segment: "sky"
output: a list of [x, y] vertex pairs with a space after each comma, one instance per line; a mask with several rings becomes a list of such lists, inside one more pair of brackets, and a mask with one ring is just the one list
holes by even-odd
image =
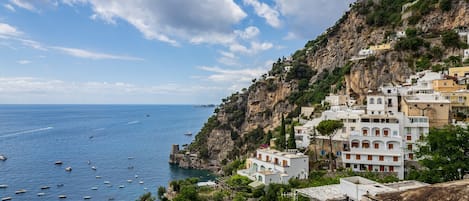
[[197, 104], [220, 103], [221, 99], [250, 85], [252, 80], [267, 72], [278, 58], [290, 55], [323, 32], [344, 14], [352, 0], [0, 0], [0, 104]]

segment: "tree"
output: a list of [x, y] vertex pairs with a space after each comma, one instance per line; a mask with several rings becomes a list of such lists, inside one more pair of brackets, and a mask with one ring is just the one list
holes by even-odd
[[164, 195], [166, 192], [166, 188], [164, 186], [160, 186], [158, 189], [157, 194], [158, 192], [158, 199], [161, 200], [167, 200], [167, 199]]
[[146, 193], [139, 197], [140, 198], [135, 201], [153, 201], [157, 200], [153, 197], [152, 197], [150, 192], [148, 192]]
[[289, 136], [287, 143], [287, 148], [290, 149], [296, 149], [295, 134], [294, 128], [294, 124], [292, 122]]
[[281, 120], [281, 124], [280, 135], [276, 142], [277, 143], [277, 147], [281, 150], [285, 149], [286, 141], [286, 135], [285, 120], [283, 115], [282, 113]]
[[333, 170], [332, 155], [333, 150], [332, 149], [332, 138], [336, 133], [337, 130], [343, 127], [343, 125], [342, 121], [338, 120], [324, 120], [320, 122], [316, 128], [320, 134], [325, 136], [329, 136], [329, 144], [330, 148], [329, 159], [329, 164], [331, 172]]
[[442, 43], [445, 47], [449, 47], [460, 48], [461, 44], [461, 42], [459, 38], [459, 35], [455, 32], [451, 30], [449, 30], [444, 32], [443, 31], [442, 38]]
[[469, 170], [469, 128], [463, 128], [459, 126], [451, 126], [451, 125], [443, 128], [433, 129], [430, 132], [423, 140], [416, 153], [416, 157], [420, 158], [420, 163], [428, 169], [419, 172], [412, 177], [431, 183], [435, 183], [460, 179], [463, 174]]
[[270, 145], [270, 141], [272, 138], [272, 132], [269, 130], [265, 138], [264, 144], [266, 144]]

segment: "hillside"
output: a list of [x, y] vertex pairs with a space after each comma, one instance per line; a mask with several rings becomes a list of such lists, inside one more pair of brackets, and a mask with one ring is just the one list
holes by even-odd
[[[178, 161], [180, 167], [219, 171], [223, 165], [254, 150], [262, 143], [267, 141], [266, 133], [275, 129], [280, 123], [281, 116], [285, 115], [287, 119], [299, 116], [300, 106], [310, 106], [320, 102], [332, 90], [338, 93], [348, 94], [361, 102], [368, 90], [375, 90], [384, 83], [401, 83], [414, 72], [427, 69], [439, 70], [451, 66], [463, 65], [460, 56], [468, 45], [452, 30], [469, 26], [469, 0], [422, 0], [409, 4], [412, 0], [361, 0], [350, 6], [350, 11], [345, 13], [334, 25], [314, 40], [308, 41], [305, 46], [287, 58], [281, 58], [273, 64], [271, 70], [253, 83], [249, 88], [226, 98], [197, 135], [195, 141], [188, 147], [191, 155], [187, 155]], [[375, 48], [373, 54], [359, 56], [360, 49]], [[405, 32], [405, 37], [398, 36]]]

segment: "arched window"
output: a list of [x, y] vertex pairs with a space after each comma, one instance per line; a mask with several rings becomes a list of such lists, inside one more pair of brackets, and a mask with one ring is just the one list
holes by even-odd
[[369, 100], [369, 104], [374, 104], [374, 98], [370, 98]]
[[377, 104], [382, 104], [382, 99], [380, 98], [377, 99]]

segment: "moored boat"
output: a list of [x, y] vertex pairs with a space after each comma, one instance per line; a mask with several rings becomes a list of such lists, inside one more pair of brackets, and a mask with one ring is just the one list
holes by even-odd
[[83, 199], [86, 200], [93, 198], [90, 196], [84, 196]]
[[0, 154], [0, 161], [6, 161], [7, 159], [8, 158], [4, 155]]
[[60, 161], [57, 161], [53, 164], [58, 165], [62, 165], [63, 163], [63, 162], [59, 160]]
[[98, 190], [98, 187], [94, 186], [96, 187], [92, 187], [91, 190]]
[[36, 196], [39, 196], [40, 197], [45, 195], [45, 193], [41, 192], [36, 194], [38, 195]]
[[63, 199], [67, 198], [67, 196], [65, 195], [59, 195], [58, 198]]
[[41, 186], [40, 189], [45, 190], [45, 189], [49, 189], [51, 187], [49, 186]]
[[2, 189], [7, 188], [8, 188], [8, 185], [4, 184], [1, 184], [0, 187], [0, 189], [4, 188]]
[[28, 192], [24, 189], [19, 189], [21, 190], [15, 191], [15, 194], [22, 194]]
[[0, 200], [2, 201], [8, 201], [12, 199], [11, 197], [5, 197]]
[[70, 172], [72, 171], [72, 169], [69, 165], [69, 167], [65, 168], [65, 171]]

